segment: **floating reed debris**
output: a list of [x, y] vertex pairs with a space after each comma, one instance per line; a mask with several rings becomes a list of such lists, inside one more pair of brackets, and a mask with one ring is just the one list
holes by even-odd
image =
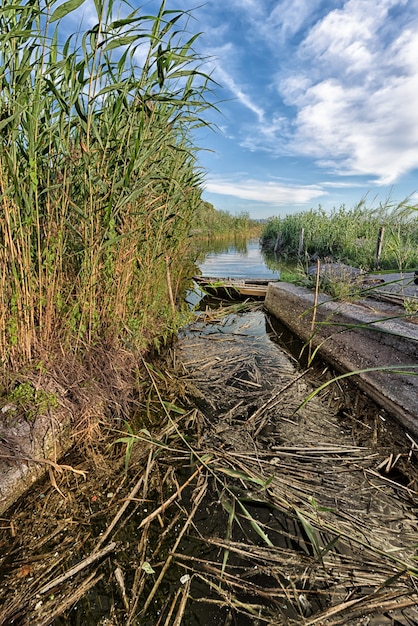
[[17, 505], [1, 532], [0, 540], [9, 545], [1, 560], [0, 624], [67, 624], [82, 612], [86, 624], [101, 623], [110, 618], [115, 625], [224, 623], [231, 618], [242, 624], [358, 625], [370, 618], [413, 624], [418, 620], [416, 545], [417, 528], [416, 453], [415, 443], [378, 430], [379, 446], [374, 441], [376, 410], [365, 402], [373, 428], [360, 428], [361, 399], [355, 395], [355, 420], [350, 420], [351, 402], [341, 386], [330, 391], [324, 402], [317, 397], [303, 407], [300, 399], [310, 391], [310, 371], [301, 376], [295, 363], [265, 334], [263, 313], [257, 311], [230, 316], [225, 323], [188, 329], [171, 350], [165, 366], [146, 365], [151, 384], [144, 391], [145, 404], [134, 427], [114, 434], [110, 457], [99, 472], [71, 458], [71, 467], [88, 472], [86, 481], [74, 472], [56, 476], [58, 490], [47, 484], [37, 486], [32, 495], [33, 506]]

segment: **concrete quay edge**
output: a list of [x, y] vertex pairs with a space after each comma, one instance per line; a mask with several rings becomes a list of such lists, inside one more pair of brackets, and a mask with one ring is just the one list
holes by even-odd
[[[341, 373], [351, 372], [364, 369], [395, 366], [411, 366], [417, 376], [386, 371], [370, 371], [357, 374], [352, 378], [355, 384], [393, 417], [408, 431], [417, 438], [418, 434], [418, 325], [393, 316], [385, 317], [382, 312], [374, 311], [368, 300], [363, 303], [336, 302], [323, 294], [319, 294], [315, 315], [314, 335], [312, 342], [319, 355]], [[312, 335], [311, 327], [313, 314], [314, 291], [283, 282], [269, 284], [264, 304], [267, 311], [278, 319], [303, 341], [307, 342]]]

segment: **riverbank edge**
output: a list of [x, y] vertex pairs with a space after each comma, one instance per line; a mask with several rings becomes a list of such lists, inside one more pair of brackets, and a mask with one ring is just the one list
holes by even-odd
[[2, 438], [10, 449], [10, 453], [6, 459], [1, 459], [0, 496], [0, 515], [4, 514], [36, 481], [41, 478], [58, 463], [59, 458], [72, 447], [74, 443], [71, 426], [72, 418], [72, 412], [67, 410], [37, 417], [32, 424], [27, 422], [24, 418], [19, 419], [2, 434]]
[[141, 398], [141, 383], [147, 378], [142, 359], [153, 360], [155, 355], [151, 349], [146, 353], [108, 347], [85, 355], [76, 364], [57, 358], [42, 375], [26, 370], [25, 379], [37, 392], [46, 392], [55, 399], [55, 406], [40, 410], [28, 411], [10, 402], [1, 408], [0, 433], [0, 515], [4, 515], [9, 508], [30, 489], [33, 484], [50, 472], [53, 482], [54, 472], [75, 471], [70, 467], [62, 464], [64, 455], [75, 446], [84, 454], [88, 455], [100, 445], [110, 428], [114, 428], [130, 417]]
[[312, 347], [339, 372], [343, 374], [360, 370], [373, 370], [359, 373], [352, 377], [355, 384], [414, 436], [418, 436], [418, 377], [400, 373], [390, 373], [375, 368], [399, 366], [416, 366], [418, 362], [418, 326], [395, 315], [385, 315], [376, 302], [370, 299], [355, 303], [337, 302], [323, 294], [318, 294], [318, 306], [314, 307], [315, 295], [313, 291], [287, 283], [270, 284], [269, 284], [264, 305], [267, 311], [278, 319], [305, 343], [312, 339]]
[[[11, 425], [0, 433], [0, 441], [7, 454], [0, 453], [0, 515], [4, 514], [36, 481], [46, 474], [74, 444], [77, 435], [75, 425], [80, 424], [86, 411], [98, 422], [105, 418], [110, 406], [115, 406], [115, 397], [122, 392], [125, 408], [134, 390], [138, 391], [138, 366], [131, 361], [131, 376], [122, 382], [119, 369], [118, 381], [112, 385], [104, 384], [84, 387], [82, 403], [79, 398], [68, 398], [68, 384], [48, 387], [59, 399], [59, 409], [52, 409], [30, 422], [23, 416], [17, 420], [11, 421]], [[383, 313], [373, 312], [373, 301], [368, 299], [366, 304], [335, 302], [323, 294], [319, 294], [313, 346], [321, 357], [342, 373], [387, 365], [416, 365], [418, 361], [418, 326], [399, 319], [380, 321]], [[412, 434], [418, 437], [418, 377], [397, 374], [393, 385], [388, 387], [388, 379], [393, 381], [395, 375], [376, 371], [357, 375], [353, 378], [357, 386], [381, 406]], [[267, 311], [276, 317], [306, 343], [312, 335], [311, 325], [314, 297], [313, 291], [288, 283], [269, 283], [264, 305]], [[113, 368], [103, 366], [102, 372]], [[349, 329], [360, 324], [362, 328]], [[116, 359], [110, 355], [113, 364]]]

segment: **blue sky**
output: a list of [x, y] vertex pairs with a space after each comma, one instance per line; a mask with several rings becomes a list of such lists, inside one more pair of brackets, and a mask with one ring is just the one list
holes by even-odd
[[[391, 198], [394, 203], [409, 197], [418, 204], [418, 0], [205, 0], [167, 0], [167, 9], [195, 9], [187, 27], [191, 33], [202, 32], [195, 47], [209, 59], [205, 68], [219, 85], [213, 92], [220, 112], [209, 116], [218, 129], [199, 132], [197, 140], [201, 147], [200, 162], [206, 172], [204, 197], [217, 208], [234, 213], [247, 210], [253, 218], [264, 218], [322, 206], [327, 210], [345, 204], [349, 209], [366, 196], [369, 207]], [[131, 4], [148, 11], [160, 4], [155, 0], [131, 0]]]

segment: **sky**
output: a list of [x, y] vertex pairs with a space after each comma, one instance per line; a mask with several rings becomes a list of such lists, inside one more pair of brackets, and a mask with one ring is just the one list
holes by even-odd
[[[193, 9], [187, 28], [191, 34], [201, 32], [194, 46], [207, 60], [204, 68], [216, 82], [213, 86], [213, 99], [219, 111], [206, 114], [213, 128], [199, 131], [195, 139], [200, 147], [199, 162], [205, 173], [203, 198], [219, 209], [233, 213], [248, 212], [252, 218], [264, 218], [322, 207], [327, 211], [344, 205], [349, 209], [365, 198], [369, 207], [389, 202], [395, 204], [409, 198], [411, 203], [418, 204], [418, 0], [167, 0], [166, 9]], [[160, 3], [155, 0], [130, 0], [133, 6], [151, 9]]]

